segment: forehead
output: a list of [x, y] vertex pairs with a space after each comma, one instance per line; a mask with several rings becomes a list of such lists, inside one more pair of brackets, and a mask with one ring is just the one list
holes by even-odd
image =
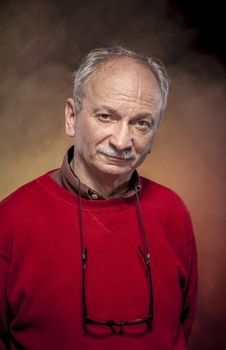
[[126, 58], [122, 58], [118, 59], [113, 59], [99, 66], [89, 77], [84, 85], [83, 94], [84, 92], [84, 97], [100, 100], [114, 100], [115, 103], [121, 101], [136, 103], [153, 106], [153, 103], [157, 105], [160, 103], [161, 97], [159, 86], [152, 72], [144, 65], [135, 61], [134, 59]]

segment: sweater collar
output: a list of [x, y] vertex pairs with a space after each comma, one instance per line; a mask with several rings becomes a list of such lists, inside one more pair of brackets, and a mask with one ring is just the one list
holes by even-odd
[[[73, 171], [70, 164], [73, 159], [74, 155], [74, 146], [72, 146], [67, 152], [63, 160], [61, 168], [52, 173], [51, 172], [51, 177], [56, 181], [63, 187], [69, 191], [73, 193], [78, 193], [79, 183], [79, 179]], [[138, 174], [136, 170], [132, 174], [129, 184], [128, 190], [120, 196], [124, 198], [127, 198], [135, 194], [135, 191], [141, 191], [141, 186]], [[82, 197], [88, 199], [105, 199], [101, 194], [86, 185], [81, 182], [80, 187]]]

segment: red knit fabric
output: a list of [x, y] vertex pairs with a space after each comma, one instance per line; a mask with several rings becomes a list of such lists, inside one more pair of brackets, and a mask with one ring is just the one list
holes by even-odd
[[[185, 339], [189, 334], [195, 312], [197, 279], [196, 250], [190, 217], [186, 208], [180, 198], [173, 191], [141, 177], [142, 190], [139, 194], [151, 255], [151, 267], [153, 284], [154, 314], [152, 329], [148, 331], [145, 325], [126, 328], [123, 335], [118, 334], [112, 335], [109, 331], [102, 328], [92, 328], [88, 334], [83, 331], [82, 322], [82, 272], [79, 215], [79, 204], [77, 196], [60, 187], [49, 175], [49, 173], [25, 185], [1, 202], [0, 217], [0, 349], [52, 350], [97, 349], [123, 349], [186, 350]], [[87, 301], [89, 317], [99, 320], [131, 320], [148, 316], [149, 289], [145, 266], [139, 254], [137, 245], [144, 247], [139, 220], [136, 198], [134, 196], [128, 199], [119, 199], [90, 201], [83, 198], [83, 217], [85, 237], [85, 244], [88, 250], [87, 285]]]

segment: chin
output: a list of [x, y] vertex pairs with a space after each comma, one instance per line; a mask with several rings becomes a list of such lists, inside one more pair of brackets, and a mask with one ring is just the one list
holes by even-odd
[[132, 173], [134, 169], [130, 167], [126, 166], [125, 166], [107, 165], [98, 170], [101, 171], [103, 173], [107, 175], [117, 176], [127, 176]]

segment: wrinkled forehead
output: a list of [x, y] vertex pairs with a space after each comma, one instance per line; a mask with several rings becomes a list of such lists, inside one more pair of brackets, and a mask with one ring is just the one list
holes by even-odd
[[84, 85], [83, 90], [84, 94], [87, 90], [95, 92], [102, 91], [103, 93], [109, 89], [117, 91], [117, 90], [143, 95], [141, 96], [156, 95], [156, 99], [161, 96], [159, 85], [154, 75], [151, 71], [145, 64], [138, 62], [134, 59], [129, 58], [125, 58], [117, 58], [111, 59], [97, 66], [94, 72], [89, 76]]

